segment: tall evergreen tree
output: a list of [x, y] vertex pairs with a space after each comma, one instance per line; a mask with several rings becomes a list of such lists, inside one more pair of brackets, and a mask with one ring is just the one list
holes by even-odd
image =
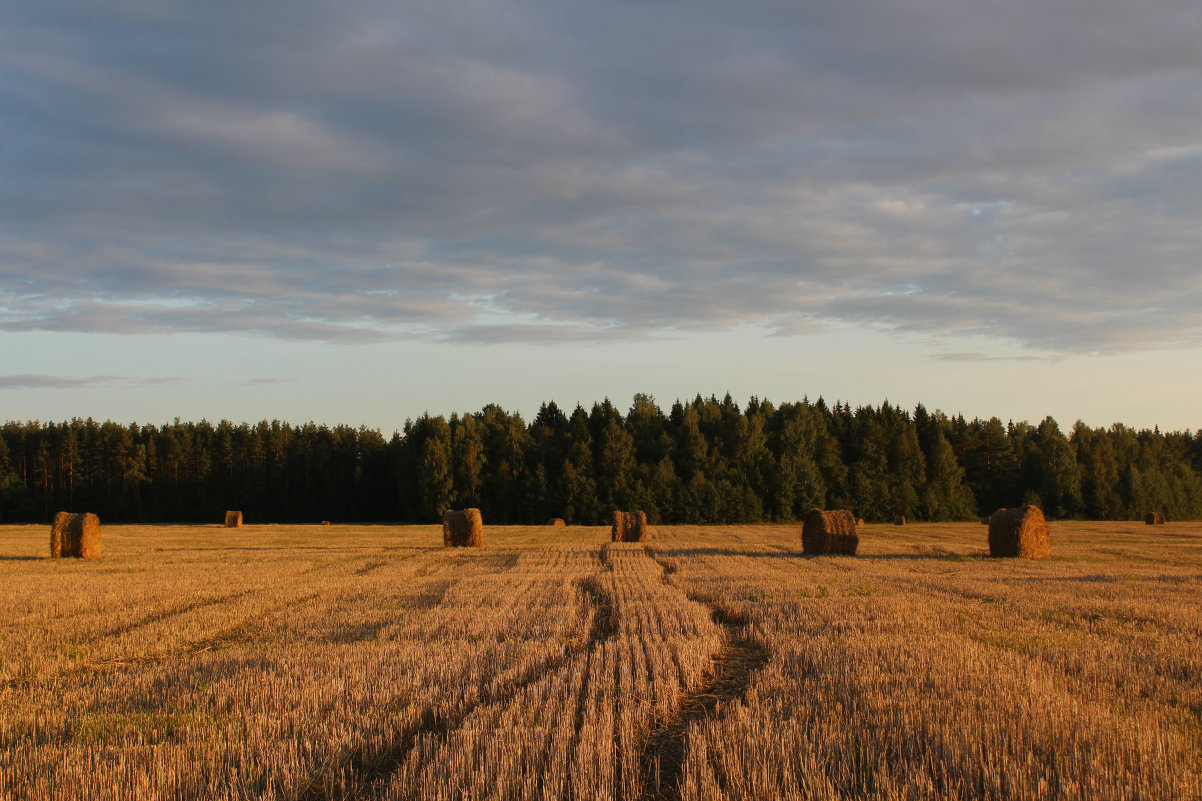
[[487, 461], [479, 424], [472, 415], [466, 414], [461, 418], [453, 414], [450, 422], [452, 455], [453, 461], [453, 503], [456, 508], [478, 507], [480, 504]]
[[425, 418], [426, 433], [421, 447], [420, 468], [418, 483], [419, 495], [419, 510], [424, 522], [435, 522], [441, 519], [444, 512], [450, 508], [454, 489], [450, 429], [443, 417]]
[[1047, 417], [1037, 428], [1033, 447], [1028, 452], [1028, 457], [1033, 462], [1030, 473], [1035, 479], [1034, 484], [1042, 500], [1045, 514], [1052, 517], [1069, 517], [1079, 513], [1082, 507], [1080, 476], [1075, 452], [1072, 445], [1059, 428], [1054, 419]]

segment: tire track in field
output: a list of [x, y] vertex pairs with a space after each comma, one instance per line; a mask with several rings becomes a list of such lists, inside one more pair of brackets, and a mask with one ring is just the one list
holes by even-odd
[[675, 714], [648, 733], [641, 755], [642, 787], [638, 799], [673, 800], [681, 798], [680, 782], [684, 764], [689, 728], [692, 723], [718, 717], [719, 704], [743, 698], [755, 673], [769, 661], [771, 654], [763, 645], [750, 638], [746, 630], [750, 623], [746, 617], [734, 614], [711, 603], [709, 599], [687, 591], [672, 579], [676, 566], [662, 559], [651, 546], [645, 546], [647, 554], [662, 567], [664, 583], [682, 592], [692, 602], [708, 608], [713, 623], [724, 628], [727, 635], [725, 643], [714, 657], [712, 674], [700, 688], [681, 697]]
[[[444, 743], [479, 708], [494, 704], [507, 704], [526, 688], [566, 666], [582, 655], [589, 656], [616, 633], [616, 620], [613, 602], [599, 580], [600, 572], [577, 581], [587, 604], [595, 610], [588, 638], [584, 644], [567, 648], [564, 652], [528, 669], [499, 688], [482, 692], [477, 699], [451, 714], [440, 715], [434, 710], [425, 710], [416, 725], [389, 746], [382, 749], [363, 748], [352, 751], [339, 765], [326, 767], [314, 773], [294, 794], [296, 801], [361, 801], [375, 796], [375, 788], [383, 786], [407, 760], [421, 738], [432, 737]], [[577, 736], [584, 723], [584, 708], [579, 698], [575, 723]]]

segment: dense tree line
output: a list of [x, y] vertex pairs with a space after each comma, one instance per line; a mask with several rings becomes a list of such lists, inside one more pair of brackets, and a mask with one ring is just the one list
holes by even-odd
[[1050, 416], [1037, 425], [947, 416], [918, 406], [912, 413], [889, 403], [862, 407], [806, 401], [776, 405], [755, 397], [742, 409], [728, 397], [677, 402], [666, 412], [648, 395], [639, 394], [625, 415], [608, 400], [568, 413], [550, 401], [529, 422], [495, 405], [464, 415], [419, 417], [387, 440], [379, 431], [344, 426], [186, 422], [143, 426], [75, 419], [63, 423], [7, 422], [0, 433], [0, 522], [43, 522], [60, 509], [96, 511], [106, 522], [217, 522], [225, 509], [241, 509], [249, 522], [382, 521], [435, 522], [447, 507], [479, 506], [490, 523], [533, 523], [560, 516], [574, 523], [603, 523], [612, 508], [643, 508], [652, 522], [729, 523], [800, 519], [811, 507], [846, 508], [867, 519], [962, 520], [1024, 502], [1038, 503], [1051, 518], [1137, 519], [1150, 509], [1164, 510], [1172, 520], [1202, 517], [1202, 435], [1130, 429], [1122, 424], [1095, 430], [1079, 422], [1066, 434]]

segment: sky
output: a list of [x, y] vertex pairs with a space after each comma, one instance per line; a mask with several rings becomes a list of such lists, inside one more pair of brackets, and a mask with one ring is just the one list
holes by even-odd
[[663, 406], [695, 396], [919, 404], [951, 414], [1184, 430], [1202, 428], [1202, 5], [1195, 0], [1015, 0], [1005, 3], [922, 0], [683, 2], [200, 2], [8, 0], [0, 11], [0, 419], [281, 420], [367, 425], [390, 434], [416, 415], [473, 411], [493, 402], [531, 418], [543, 401], [587, 407], [606, 396], [625, 409], [636, 392], [651, 393]]

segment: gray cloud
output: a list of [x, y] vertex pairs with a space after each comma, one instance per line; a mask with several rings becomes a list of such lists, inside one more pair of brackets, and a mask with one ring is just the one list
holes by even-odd
[[941, 354], [933, 357], [942, 361], [961, 362], [988, 362], [992, 361], [1013, 362], [1043, 362], [1058, 363], [1062, 358], [1055, 356], [1020, 355], [1003, 355], [987, 354], [979, 352], [957, 352]]
[[413, 336], [444, 342], [589, 342], [761, 323], [780, 336], [800, 336], [828, 322], [846, 322], [941, 338], [979, 334], [1045, 352], [1105, 352], [1194, 345], [1202, 341], [1202, 233], [1195, 220], [1202, 196], [1202, 57], [1195, 46], [1202, 10], [1193, 0], [1014, 3], [986, 7], [935, 0], [741, 4], [470, 5], [303, 2], [287, 11], [245, 2], [189, 5], [11, 3], [0, 19], [0, 331], [235, 332], [276, 338], [355, 343]]
[[108, 375], [82, 376], [60, 376], [40, 374], [9, 374], [0, 376], [0, 389], [70, 389], [90, 387], [107, 384], [117, 384], [131, 386], [143, 386], [178, 382], [178, 377], [128, 377]]

